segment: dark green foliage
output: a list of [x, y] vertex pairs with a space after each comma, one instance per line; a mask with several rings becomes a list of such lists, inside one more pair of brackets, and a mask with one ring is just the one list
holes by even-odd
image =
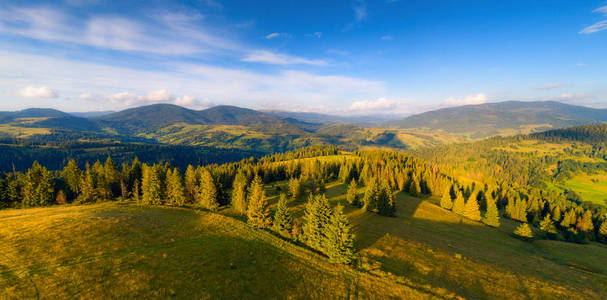
[[329, 222], [324, 229], [324, 238], [322, 251], [328, 256], [329, 260], [334, 263], [349, 264], [353, 261], [355, 252], [354, 245], [354, 236], [351, 231], [350, 225], [346, 216], [344, 215], [342, 206], [337, 206], [333, 211], [329, 219]]
[[385, 182], [383, 182], [380, 187], [379, 192], [377, 195], [377, 210], [380, 215], [389, 216], [394, 216], [396, 212], [396, 208], [394, 200], [394, 195], [389, 185]]
[[181, 172], [176, 168], [172, 169], [174, 170], [169, 169], [167, 170], [166, 181], [166, 198], [167, 204], [177, 206], [181, 206], [185, 205], [186, 201], [185, 188], [184, 190], [183, 180], [181, 176]]
[[288, 183], [289, 189], [289, 195], [291, 198], [292, 199], [296, 199], [300, 196], [301, 192], [301, 183], [299, 179], [294, 177], [290, 179], [289, 180], [289, 185]]
[[362, 207], [368, 211], [376, 211], [378, 206], [378, 197], [380, 193], [380, 189], [379, 182], [377, 178], [372, 178], [367, 185], [364, 196], [363, 200], [364, 206]]
[[330, 220], [331, 214], [331, 209], [325, 196], [326, 195], [314, 195], [310, 194], [307, 201], [305, 209], [303, 232], [306, 243], [311, 247], [322, 252], [325, 235], [324, 230]]
[[163, 179], [165, 173], [161, 166], [157, 164], [150, 166], [144, 165], [143, 172], [141, 188], [142, 190], [142, 202], [145, 204], [155, 205], [159, 205], [163, 203], [164, 197], [165, 188], [164, 184]]

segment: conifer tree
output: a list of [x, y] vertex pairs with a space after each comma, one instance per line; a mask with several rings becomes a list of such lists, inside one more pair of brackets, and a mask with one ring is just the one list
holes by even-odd
[[95, 182], [93, 175], [93, 171], [87, 167], [84, 176], [81, 177], [81, 182], [79, 190], [80, 190], [80, 194], [78, 197], [78, 202], [83, 203], [92, 202], [97, 199], [95, 186], [94, 182]]
[[60, 175], [65, 181], [69, 189], [69, 197], [73, 198], [77, 197], [79, 193], [79, 189], [82, 173], [74, 159], [71, 159], [61, 172]]
[[378, 197], [380, 190], [378, 179], [374, 177], [374, 178], [368, 180], [368, 185], [367, 185], [363, 200], [364, 206], [364, 208], [368, 211], [376, 211], [377, 207]]
[[480, 221], [481, 217], [478, 202], [476, 198], [477, 194], [476, 192], [473, 192], [466, 203], [465, 204], [463, 216], [469, 219], [476, 221]]
[[418, 197], [422, 195], [422, 192], [419, 180], [416, 175], [415, 177], [414, 175], [413, 179], [410, 184], [409, 191], [410, 194], [416, 197]]
[[355, 179], [352, 179], [348, 187], [346, 197], [347, 202], [351, 205], [357, 206], [359, 205], [358, 201], [358, 197], [357, 184]]
[[499, 227], [500, 225], [500, 220], [499, 213], [495, 200], [491, 199], [487, 199], [487, 210], [483, 219], [483, 223], [490, 226], [495, 227]]
[[330, 262], [336, 263], [347, 264], [351, 263], [354, 258], [354, 236], [351, 232], [350, 225], [346, 216], [344, 215], [342, 206], [337, 206], [330, 216], [328, 223], [324, 228], [323, 252], [328, 256]]
[[522, 223], [515, 229], [514, 234], [518, 236], [526, 239], [530, 239], [533, 238], [533, 233], [531, 228], [528, 223]]
[[453, 207], [453, 203], [451, 195], [451, 188], [445, 189], [445, 192], [444, 192], [440, 202], [440, 206], [445, 209], [449, 210]]
[[240, 170], [235, 177], [233, 184], [232, 197], [232, 205], [236, 212], [242, 214], [246, 214], [247, 208], [247, 179], [245, 175]]
[[216, 211], [219, 207], [219, 203], [217, 200], [217, 189], [215, 185], [214, 181], [209, 171], [206, 168], [202, 167], [198, 169], [200, 181], [200, 185], [198, 189], [198, 197], [197, 195], [198, 204], [204, 208], [212, 211]]
[[267, 228], [271, 222], [268, 202], [265, 196], [265, 192], [262, 180], [257, 174], [251, 184], [249, 189], [248, 198], [248, 206], [247, 211], [248, 223], [252, 226], [258, 228]]
[[186, 200], [185, 191], [182, 178], [179, 169], [175, 168], [173, 170], [169, 169], [167, 170], [166, 181], [166, 195], [168, 204], [177, 206], [181, 206], [185, 205]]
[[142, 184], [141, 188], [143, 193], [142, 200], [143, 204], [158, 205], [162, 204], [163, 200], [163, 196], [164, 188], [162, 180], [160, 173], [162, 171], [161, 166], [156, 164], [152, 166], [148, 166], [144, 165], [143, 172]]
[[25, 180], [23, 190], [23, 200], [22, 202], [25, 207], [44, 206], [51, 204], [54, 199], [54, 187], [52, 174], [44, 167], [40, 165], [36, 160], [25, 175]]
[[56, 204], [62, 205], [63, 204], [67, 204], [67, 199], [66, 194], [62, 191], [64, 190], [59, 190], [56, 196], [55, 200]]
[[576, 225], [577, 229], [583, 232], [589, 232], [595, 229], [594, 228], [592, 221], [592, 214], [590, 210], [586, 210], [582, 216], [578, 217], [578, 221]]
[[287, 202], [287, 198], [285, 194], [281, 194], [279, 200], [277, 204], [277, 209], [274, 215], [274, 219], [273, 224], [274, 230], [283, 235], [287, 235], [291, 232], [293, 225], [293, 221], [291, 216], [288, 210]]
[[452, 211], [460, 215], [463, 215], [465, 210], [465, 201], [461, 191], [458, 190], [456, 193], [456, 198], [453, 204], [453, 206]]
[[331, 209], [325, 196], [326, 195], [316, 195], [310, 194], [306, 205], [304, 218], [305, 222], [303, 228], [304, 239], [309, 246], [322, 252], [323, 246], [322, 244], [325, 238], [324, 233], [324, 229], [329, 222], [331, 214]]
[[557, 233], [555, 224], [554, 223], [552, 220], [551, 215], [549, 212], [540, 223], [539, 225], [541, 225], [539, 227], [541, 231], [547, 234], [555, 234]]
[[140, 187], [140, 183], [138, 179], [135, 179], [133, 185], [133, 199], [134, 199], [136, 203], [141, 203], [141, 196]]
[[379, 215], [390, 216], [395, 216], [396, 208], [394, 200], [394, 195], [390, 187], [387, 182], [383, 182], [380, 187], [380, 189], [377, 198], [377, 207]]
[[185, 188], [189, 202], [193, 203], [197, 197], [198, 191], [198, 174], [195, 169], [192, 165], [188, 165], [185, 175]]
[[300, 196], [301, 190], [301, 184], [300, 179], [294, 177], [290, 179], [288, 184], [289, 188], [289, 194], [290, 198], [294, 200], [298, 198]]
[[600, 239], [605, 243], [607, 242], [607, 220], [604, 220], [599, 228], [598, 233]]

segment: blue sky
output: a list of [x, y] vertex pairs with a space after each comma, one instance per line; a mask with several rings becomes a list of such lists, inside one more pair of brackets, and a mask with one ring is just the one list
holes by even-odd
[[0, 1], [0, 110], [14, 110], [30, 107], [51, 107], [69, 111], [114, 110], [155, 103], [173, 103], [197, 109], [220, 104], [228, 104], [259, 109], [274, 109], [342, 114], [408, 114], [442, 107], [509, 100], [553, 100], [596, 107], [607, 107], [607, 1], [432, 1], [393, 0], [363, 1], [223, 1], [217, 0], [153, 1], [66, 0], [62, 1]]

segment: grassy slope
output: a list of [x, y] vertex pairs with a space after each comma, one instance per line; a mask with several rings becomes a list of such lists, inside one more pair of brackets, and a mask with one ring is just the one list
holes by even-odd
[[[296, 295], [304, 298], [389, 297], [422, 298], [462, 296], [468, 298], [574, 298], [597, 299], [607, 297], [607, 247], [595, 244], [579, 245], [550, 241], [523, 242], [510, 235], [517, 223], [506, 219], [499, 230], [466, 220], [433, 204], [436, 199], [421, 200], [399, 192], [397, 198], [398, 216], [394, 218], [383, 217], [346, 206], [346, 212], [354, 227], [363, 263], [358, 271], [352, 268], [332, 265], [313, 252], [285, 241], [267, 232], [251, 229], [228, 209], [216, 214], [187, 209], [146, 207], [117, 203], [3, 211], [0, 215], [0, 295], [19, 298], [40, 296], [53, 298], [60, 297], [104, 298], [121, 296], [154, 298], [161, 297], [285, 298]], [[328, 184], [327, 194], [332, 204], [344, 201], [345, 185]], [[300, 222], [305, 201], [303, 197], [290, 204], [291, 210]], [[270, 200], [275, 203], [278, 188], [283, 189], [285, 182], [278, 182], [267, 187]]]

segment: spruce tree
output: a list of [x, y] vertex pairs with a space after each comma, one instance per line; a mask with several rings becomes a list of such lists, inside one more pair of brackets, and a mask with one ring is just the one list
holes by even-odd
[[241, 214], [246, 214], [247, 208], [247, 179], [245, 175], [240, 170], [235, 177], [233, 184], [232, 197], [232, 205], [235, 211]]
[[347, 202], [351, 205], [357, 206], [359, 205], [358, 201], [358, 197], [357, 184], [355, 179], [352, 179], [348, 187], [347, 192], [346, 198]]
[[520, 237], [525, 239], [529, 239], [533, 238], [533, 233], [531, 228], [528, 223], [522, 223], [515, 229], [514, 234]]
[[379, 215], [390, 216], [395, 216], [396, 208], [394, 200], [394, 195], [390, 187], [387, 182], [383, 182], [380, 187], [380, 189], [377, 198], [377, 207]]
[[289, 188], [289, 194], [290, 198], [294, 200], [298, 198], [300, 196], [301, 190], [301, 184], [300, 179], [294, 177], [290, 179], [288, 184]]
[[216, 211], [219, 207], [219, 203], [217, 199], [217, 190], [213, 179], [209, 171], [205, 167], [201, 167], [198, 171], [200, 180], [200, 184], [198, 190], [197, 200], [199, 205], [204, 208], [212, 211]]
[[481, 217], [478, 202], [476, 198], [477, 193], [473, 192], [466, 203], [465, 204], [463, 216], [469, 219], [476, 221], [480, 221]]
[[600, 239], [605, 243], [607, 243], [607, 220], [604, 220], [599, 228], [598, 233]]
[[189, 202], [193, 203], [197, 197], [198, 191], [198, 174], [195, 169], [192, 165], [188, 165], [185, 175], [185, 179], [184, 181], [186, 193], [188, 198], [188, 202]]
[[50, 205], [54, 199], [54, 189], [53, 176], [46, 168], [42, 166], [35, 160], [31, 167], [25, 175], [25, 180], [23, 190], [23, 199], [22, 203], [24, 207], [43, 206]]
[[61, 172], [60, 175], [65, 181], [68, 187], [69, 187], [69, 191], [68, 196], [73, 199], [73, 198], [77, 197], [79, 193], [79, 189], [82, 173], [74, 159], [71, 159]]
[[354, 236], [351, 232], [350, 225], [346, 216], [344, 215], [342, 206], [337, 206], [330, 216], [328, 223], [323, 229], [324, 234], [323, 245], [323, 251], [328, 257], [331, 263], [349, 264], [353, 261], [355, 252], [354, 245]]
[[541, 231], [547, 234], [555, 234], [557, 233], [555, 224], [554, 223], [551, 218], [551, 214], [549, 212], [540, 223], [540, 227], [539, 227]]
[[140, 187], [140, 183], [138, 179], [135, 179], [133, 185], [133, 201], [134, 199], [136, 203], [141, 203], [141, 196]]
[[179, 169], [175, 168], [173, 170], [169, 169], [167, 170], [166, 181], [166, 193], [167, 201], [170, 205], [181, 206], [185, 205], [186, 199], [185, 191], [182, 178]]
[[500, 225], [500, 220], [499, 213], [495, 200], [491, 199], [487, 199], [487, 210], [483, 219], [483, 223], [490, 226], [495, 227], [499, 227]]
[[288, 235], [291, 231], [293, 226], [293, 222], [291, 214], [289, 212], [287, 204], [287, 198], [285, 194], [281, 194], [279, 200], [277, 204], [277, 209], [274, 215], [274, 219], [273, 224], [274, 230], [283, 235]]
[[88, 166], [84, 174], [81, 178], [81, 183], [79, 188], [80, 194], [77, 199], [79, 203], [87, 203], [95, 201], [97, 199], [96, 195], [96, 191], [94, 181], [93, 172]]
[[449, 210], [453, 207], [453, 203], [451, 195], [451, 188], [445, 189], [445, 192], [444, 192], [440, 202], [440, 206], [445, 209]]
[[145, 204], [155, 205], [159, 205], [163, 203], [163, 196], [164, 188], [162, 178], [159, 173], [163, 171], [159, 165], [148, 166], [144, 165], [142, 183], [141, 189], [143, 194], [142, 197], [142, 202]]
[[592, 214], [590, 210], [586, 210], [582, 216], [578, 218], [578, 222], [577, 222], [576, 226], [580, 231], [585, 232], [589, 232], [594, 230], [594, 226], [592, 220]]
[[419, 180], [416, 175], [415, 177], [414, 175], [413, 179], [410, 184], [409, 191], [410, 194], [416, 197], [420, 197], [422, 194], [422, 192]]
[[329, 222], [331, 214], [331, 209], [325, 196], [326, 195], [314, 195], [310, 194], [308, 198], [308, 202], [306, 203], [304, 219], [303, 231], [305, 242], [314, 249], [321, 251], [323, 246], [322, 244], [325, 238], [324, 233], [324, 229]]
[[363, 200], [364, 206], [364, 208], [368, 211], [376, 211], [377, 209], [377, 204], [379, 192], [379, 183], [376, 177], [373, 178], [369, 180], [368, 181], [368, 185], [367, 185]]
[[460, 215], [463, 215], [465, 210], [465, 201], [461, 191], [458, 190], [457, 193], [455, 201], [454, 200], [452, 211]]
[[251, 184], [249, 189], [248, 198], [248, 206], [247, 211], [248, 223], [252, 226], [258, 228], [267, 228], [271, 222], [269, 208], [268, 209], [269, 204], [265, 196], [265, 192], [262, 180], [257, 174]]

